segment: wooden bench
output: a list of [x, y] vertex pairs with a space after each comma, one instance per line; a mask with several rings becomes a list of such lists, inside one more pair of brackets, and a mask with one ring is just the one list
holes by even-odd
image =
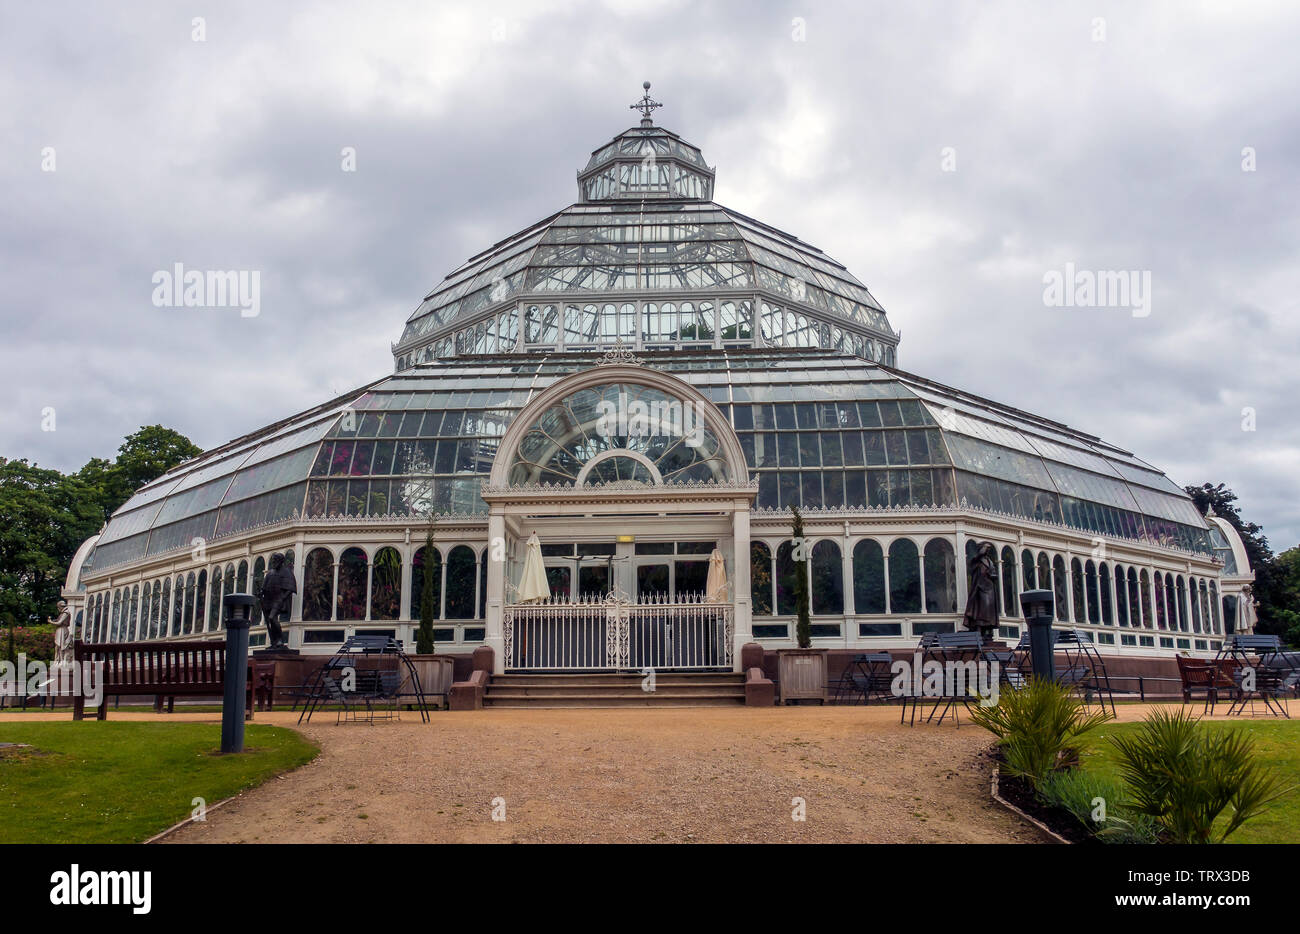
[[[164, 697], [168, 702], [168, 712], [173, 712], [175, 697], [222, 697], [224, 693], [226, 643], [224, 639], [200, 641], [166, 641], [103, 643], [74, 642], [74, 658], [79, 667], [86, 662], [99, 663], [101, 699], [95, 719], [106, 720], [109, 696], [154, 696], [154, 710], [161, 710]], [[245, 698], [245, 719], [252, 719], [255, 678], [250, 669]], [[73, 720], [84, 720], [85, 695], [79, 692], [74, 699]]]

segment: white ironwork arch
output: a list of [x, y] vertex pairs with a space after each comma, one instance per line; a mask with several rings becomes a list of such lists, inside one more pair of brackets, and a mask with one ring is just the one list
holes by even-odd
[[541, 414], [558, 401], [582, 389], [597, 385], [624, 382], [656, 388], [685, 402], [693, 403], [703, 415], [706, 424], [718, 438], [720, 455], [727, 472], [721, 482], [744, 483], [748, 481], [748, 467], [738, 439], [727, 418], [712, 401], [680, 378], [659, 370], [633, 364], [604, 364], [592, 367], [559, 380], [536, 397], [517, 415], [503, 436], [487, 485], [494, 488], [508, 487], [509, 473], [521, 440]]

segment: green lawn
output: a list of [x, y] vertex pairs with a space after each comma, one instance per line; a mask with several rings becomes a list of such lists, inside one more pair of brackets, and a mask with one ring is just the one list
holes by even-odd
[[[1210, 730], [1241, 729], [1255, 740], [1255, 752], [1260, 761], [1274, 768], [1288, 784], [1300, 785], [1300, 720], [1242, 720], [1233, 722], [1205, 721], [1204, 728]], [[1252, 821], [1245, 824], [1227, 839], [1229, 843], [1300, 843], [1300, 790], [1293, 790]], [[1081, 766], [1090, 771], [1104, 772], [1119, 780], [1116, 751], [1107, 738], [1117, 734], [1131, 734], [1140, 727], [1140, 723], [1107, 723], [1090, 734], [1081, 758]]]
[[291, 729], [262, 725], [247, 725], [244, 754], [220, 756], [220, 724], [71, 721], [67, 722], [0, 723], [0, 742], [30, 744], [28, 749], [0, 749], [0, 843], [45, 842], [107, 843], [140, 842], [189, 816], [195, 796], [203, 798], [208, 806], [313, 759], [320, 750]]

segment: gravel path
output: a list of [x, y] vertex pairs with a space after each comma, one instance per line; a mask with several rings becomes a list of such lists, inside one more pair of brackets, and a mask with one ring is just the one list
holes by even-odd
[[[317, 761], [252, 791], [165, 839], [170, 842], [1039, 842], [1038, 832], [989, 802], [989, 736], [973, 725], [900, 727], [896, 708], [801, 707], [764, 709], [510, 710], [434, 714], [432, 724], [404, 723], [335, 726], [331, 715], [321, 715], [302, 731], [323, 748]], [[258, 714], [256, 722], [292, 725], [296, 714]], [[791, 819], [796, 796], [806, 801], [806, 821]], [[493, 820], [494, 798], [504, 810], [504, 820]]]

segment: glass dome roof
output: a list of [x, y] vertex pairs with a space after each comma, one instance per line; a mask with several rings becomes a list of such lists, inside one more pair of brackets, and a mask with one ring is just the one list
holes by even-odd
[[[757, 508], [856, 509], [961, 504], [1116, 537], [1211, 553], [1207, 523], [1186, 494], [1164, 474], [1120, 448], [1045, 419], [846, 354], [823, 350], [727, 348], [655, 352], [647, 361], [653, 368], [678, 375], [719, 407], [735, 431], [752, 477], [758, 480]], [[140, 490], [111, 518], [91, 558], [95, 570], [191, 546], [194, 538], [210, 541], [297, 516], [426, 516], [432, 513], [477, 514], [487, 510], [478, 492], [498, 455], [501, 438], [523, 406], [561, 378], [593, 366], [589, 352], [557, 352], [536, 355], [502, 354], [442, 361], [412, 368], [193, 459]], [[636, 465], [655, 464], [664, 480], [705, 478], [716, 442], [711, 440], [691, 459], [665, 461], [649, 439], [646, 458], [607, 464], [587, 482], [645, 478]], [[575, 447], [572, 432], [559, 431], [569, 459], [538, 461], [522, 443], [514, 482], [577, 482], [582, 462], [606, 453], [608, 446]]]
[[[595, 151], [578, 177], [579, 201], [483, 251], [446, 276], [415, 308], [393, 350], [396, 368], [456, 356], [521, 351], [530, 347], [549, 349], [599, 348], [620, 340], [633, 345], [752, 345], [832, 347], [892, 366], [899, 338], [879, 301], [843, 265], [800, 239], [712, 201], [715, 174], [698, 149], [668, 130], [653, 125], [647, 115], [640, 127], [629, 129]], [[676, 317], [688, 305], [690, 320], [661, 319], [665, 303]]]

